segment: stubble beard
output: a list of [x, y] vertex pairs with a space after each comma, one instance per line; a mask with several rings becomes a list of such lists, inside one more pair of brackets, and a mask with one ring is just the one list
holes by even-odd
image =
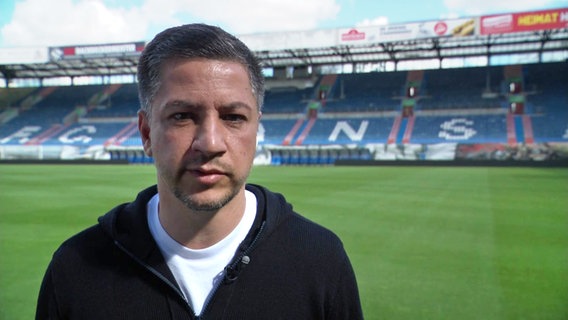
[[[229, 185], [221, 187], [227, 190], [219, 196], [219, 198], [206, 201], [207, 200], [200, 200], [197, 195], [183, 187], [183, 181], [184, 169], [180, 170], [176, 175], [167, 175], [168, 170], [160, 170], [160, 166], [157, 166], [159, 172], [167, 173], [163, 177], [166, 184], [172, 193], [184, 206], [193, 211], [207, 213], [213, 213], [221, 209], [233, 200], [241, 190], [245, 184], [251, 169], [250, 167], [247, 173], [242, 176], [228, 175]], [[194, 161], [198, 163], [204, 162], [207, 160], [199, 159]], [[223, 168], [224, 166], [218, 163], [217, 167]], [[228, 172], [231, 170], [223, 170]]]
[[230, 180], [228, 188], [219, 198], [207, 201], [199, 200], [197, 196], [186, 191], [181, 186], [181, 177], [174, 186], [171, 186], [171, 190], [175, 197], [185, 205], [189, 209], [196, 212], [211, 213], [215, 212], [221, 209], [233, 200], [244, 186], [248, 177], [248, 174], [242, 177], [228, 176]]
[[196, 200], [193, 196], [184, 192], [180, 188], [174, 187], [173, 192], [174, 196], [179, 200], [189, 209], [193, 211], [206, 213], [210, 213], [218, 211], [234, 199], [238, 193], [240, 189], [236, 188], [231, 189], [231, 192], [227, 193], [221, 198], [217, 200], [206, 202], [200, 202]]

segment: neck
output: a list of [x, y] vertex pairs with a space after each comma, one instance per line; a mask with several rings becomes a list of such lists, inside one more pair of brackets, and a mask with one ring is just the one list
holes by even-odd
[[246, 204], [244, 187], [229, 203], [220, 209], [215, 211], [196, 211], [188, 208], [176, 198], [166, 194], [164, 195], [160, 194], [159, 215], [160, 222], [168, 234], [179, 243], [191, 249], [201, 249], [209, 247], [215, 244], [224, 238], [233, 231], [240, 221], [244, 214]]

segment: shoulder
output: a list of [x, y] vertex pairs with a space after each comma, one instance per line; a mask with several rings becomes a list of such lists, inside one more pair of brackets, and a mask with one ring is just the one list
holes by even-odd
[[258, 200], [258, 211], [265, 216], [267, 227], [267, 233], [278, 232], [283, 232], [290, 237], [290, 241], [295, 241], [302, 242], [310, 240], [317, 243], [324, 242], [328, 245], [342, 247], [341, 241], [335, 233], [326, 227], [310, 219], [295, 211], [293, 207], [282, 194], [268, 190], [267, 188], [257, 185], [248, 184], [247, 189], [253, 192]]
[[59, 262], [72, 266], [76, 263], [82, 263], [94, 265], [98, 265], [97, 261], [102, 261], [111, 260], [116, 257], [118, 248], [115, 243], [120, 241], [123, 245], [127, 245], [133, 250], [139, 248], [146, 250], [153, 241], [149, 232], [145, 213], [147, 201], [157, 192], [154, 186], [140, 192], [134, 201], [118, 205], [102, 216], [98, 219], [98, 223], [81, 231], [64, 241], [53, 255], [53, 264], [58, 265]]
[[303, 246], [320, 251], [320, 250], [343, 253], [343, 243], [337, 234], [328, 228], [307, 218], [296, 212], [292, 212], [282, 223], [280, 227], [282, 231], [286, 232], [291, 241]]
[[109, 253], [108, 249], [112, 247], [112, 242], [99, 225], [97, 224], [86, 229], [69, 238], [62, 243], [53, 255], [52, 266], [58, 269], [65, 269], [69, 267], [75, 267], [86, 262], [100, 259], [101, 253]]
[[265, 217], [266, 226], [263, 232], [263, 239], [262, 243], [269, 244], [276, 252], [282, 250], [297, 258], [306, 258], [310, 259], [341, 262], [346, 260], [347, 256], [342, 242], [338, 235], [328, 228], [321, 224], [317, 223], [295, 211], [292, 205], [287, 201], [283, 195], [269, 190], [263, 187], [253, 185], [246, 187], [255, 193], [259, 199], [259, 210]]

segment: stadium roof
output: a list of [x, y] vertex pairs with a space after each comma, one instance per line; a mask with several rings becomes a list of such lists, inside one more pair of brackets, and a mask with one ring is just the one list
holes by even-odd
[[[39, 56], [38, 62], [0, 64], [0, 72], [5, 79], [38, 79], [62, 77], [98, 76], [128, 74], [132, 74], [136, 73], [136, 68], [139, 56], [144, 46], [144, 42], [137, 42], [135, 43], [112, 44], [102, 45], [59, 47], [46, 48], [45, 53], [39, 49], [31, 55]], [[26, 60], [25, 56], [22, 60]]]
[[[538, 63], [542, 61], [543, 55], [549, 52], [560, 52], [561, 59], [568, 57], [568, 8], [460, 19], [368, 27], [251, 35], [240, 37], [259, 57], [264, 66], [274, 68], [343, 65], [347, 64], [394, 63], [395, 69], [400, 61], [439, 60], [457, 58], [480, 57], [491, 58], [497, 56], [536, 55]], [[0, 49], [0, 79], [4, 78], [7, 86], [12, 79], [40, 79], [64, 77], [135, 75], [138, 57], [146, 44], [142, 42], [126, 43], [59, 47], [12, 50]]]
[[42, 63], [26, 64], [22, 64], [0, 65], [0, 72], [5, 79], [37, 79], [63, 77], [94, 76], [125, 74], [131, 74], [135, 73], [138, 57], [132, 56], [130, 57], [118, 57], [79, 59], [71, 61], [62, 61]]
[[[534, 53], [541, 55], [546, 52], [557, 51], [568, 51], [568, 29], [557, 29], [534, 32], [515, 33], [466, 37], [429, 38], [362, 45], [346, 45], [304, 49], [290, 49], [259, 51], [255, 52], [265, 66], [273, 67], [304, 66], [313, 66], [347, 64], [391, 62], [397, 63], [401, 61], [432, 59], [442, 59], [461, 57], [506, 55], [528, 53]], [[134, 53], [104, 54], [97, 56], [55, 60], [44, 63], [28, 63], [0, 65], [0, 72], [3, 78], [8, 79], [44, 78], [135, 74], [140, 51]]]
[[560, 51], [568, 51], [568, 29], [559, 29], [534, 32], [515, 33], [466, 37], [439, 37], [371, 44], [357, 46], [353, 45], [345, 45], [314, 49], [292, 49], [256, 52], [266, 66], [277, 67], [287, 66], [324, 65], [331, 65], [351, 63], [369, 63], [392, 62], [397, 63], [401, 61], [435, 59], [443, 60], [448, 58], [480, 56], [488, 57], [498, 55], [504, 55], [534, 53], [541, 55], [545, 52]]

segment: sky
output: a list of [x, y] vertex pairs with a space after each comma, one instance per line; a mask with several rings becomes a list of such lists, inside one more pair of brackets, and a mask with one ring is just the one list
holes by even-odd
[[155, 34], [168, 27], [186, 23], [201, 22], [219, 26], [236, 35], [335, 28], [347, 28], [383, 24], [389, 24], [459, 18], [501, 13], [518, 12], [568, 7], [568, 0], [0, 0], [0, 48], [55, 46], [150, 41]]

